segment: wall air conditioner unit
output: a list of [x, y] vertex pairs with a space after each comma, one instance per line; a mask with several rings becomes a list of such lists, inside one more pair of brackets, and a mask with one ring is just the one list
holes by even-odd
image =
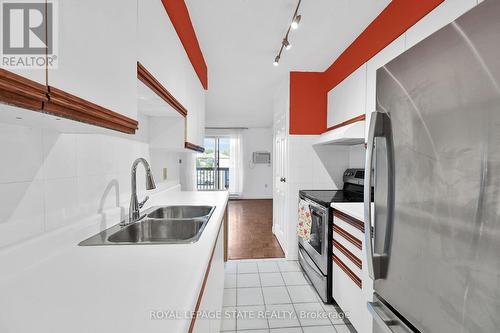
[[257, 152], [253, 152], [253, 164], [270, 164], [271, 162], [271, 154], [270, 152], [258, 151]]

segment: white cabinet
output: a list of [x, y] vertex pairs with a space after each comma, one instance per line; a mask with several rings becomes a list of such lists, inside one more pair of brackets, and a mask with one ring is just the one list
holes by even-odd
[[197, 145], [203, 146], [205, 115], [205, 91], [194, 69], [161, 1], [153, 0], [140, 0], [138, 4], [138, 60], [187, 110], [188, 114], [186, 119], [185, 134], [186, 141]]
[[15, 74], [19, 75], [23, 77], [41, 84], [44, 85], [46, 84], [46, 80], [45, 69], [22, 69], [9, 68], [5, 67], [2, 65], [0, 65], [0, 68], [4, 69]]
[[140, 0], [138, 3], [138, 49], [137, 60], [170, 92], [181, 104], [187, 108], [186, 101], [188, 93], [188, 79], [190, 72], [194, 72], [182, 44], [172, 23], [161, 1], [153, 0]]
[[368, 138], [368, 131], [371, 113], [376, 111], [376, 71], [390, 61], [405, 51], [405, 35], [403, 34], [369, 60], [366, 64], [366, 108], [366, 118], [365, 125], [366, 131], [365, 138]]
[[[206, 283], [199, 310], [206, 314], [214, 314], [222, 310], [224, 283], [224, 227], [221, 226], [217, 239], [208, 277]], [[220, 329], [220, 318], [199, 317], [196, 320], [193, 332], [198, 333], [218, 333]]]
[[364, 250], [364, 232], [352, 225], [360, 223], [346, 221], [353, 219], [345, 215], [340, 219], [335, 211], [334, 213], [333, 246], [333, 265], [332, 296], [346, 315], [358, 332], [372, 332], [372, 318], [367, 308], [367, 302], [372, 300], [373, 288], [373, 281], [369, 278], [366, 265], [366, 258]]
[[190, 92], [189, 96], [186, 100], [185, 108], [186, 106], [188, 112], [186, 119], [186, 141], [195, 144], [199, 146], [203, 146], [203, 142], [205, 129], [205, 91], [202, 87], [200, 82], [197, 76], [192, 76], [188, 78], [190, 86], [194, 87]]
[[360, 115], [365, 114], [366, 75], [366, 64], [364, 64], [360, 67], [328, 93], [327, 126], [328, 127], [336, 125]]
[[81, 1], [77, 0], [58, 1], [59, 13], [59, 43], [58, 68], [48, 70], [48, 81], [49, 85], [133, 119], [137, 119], [137, 99], [136, 38], [137, 4], [136, 0], [110, 0], [106, 1], [92, 0]]
[[406, 31], [406, 48], [408, 49], [446, 25], [450, 23], [463, 14], [477, 5], [477, 0], [446, 0], [424, 17], [413, 26]]

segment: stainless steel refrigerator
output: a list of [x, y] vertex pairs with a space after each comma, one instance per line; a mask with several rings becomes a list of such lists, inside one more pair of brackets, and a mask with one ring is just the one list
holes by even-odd
[[471, 333], [500, 332], [500, 1], [488, 0], [410, 49], [377, 71], [377, 112], [372, 113], [368, 143], [365, 181], [368, 185], [374, 179], [374, 213], [369, 204], [371, 186], [365, 185], [365, 218], [368, 225], [373, 221], [373, 237], [366, 231], [367, 262], [370, 274], [374, 279], [374, 300], [367, 305], [374, 319], [374, 332]]

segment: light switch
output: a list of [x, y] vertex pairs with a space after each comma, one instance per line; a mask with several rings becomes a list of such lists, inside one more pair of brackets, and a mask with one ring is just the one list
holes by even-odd
[[165, 166], [163, 169], [163, 180], [167, 180], [168, 172], [167, 173], [167, 169]]

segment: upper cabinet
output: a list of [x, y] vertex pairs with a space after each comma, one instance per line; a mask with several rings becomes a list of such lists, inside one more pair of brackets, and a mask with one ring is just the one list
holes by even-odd
[[189, 61], [177, 34], [161, 1], [157, 0], [139, 0], [138, 5], [138, 61], [185, 107], [188, 87], [186, 79], [190, 70], [194, 72]]
[[103, 108], [132, 119], [137, 119], [137, 95], [136, 42], [137, 0], [109, 0], [105, 1], [93, 0], [65, 0], [58, 2], [59, 18], [58, 63], [57, 68], [49, 68], [48, 75], [48, 85]]
[[204, 133], [205, 113], [205, 91], [191, 63], [175, 29], [161, 1], [153, 0], [140, 0], [138, 4], [138, 60], [159, 82], [187, 111], [185, 130], [185, 141], [194, 145], [202, 146]]
[[9, 72], [22, 77], [39, 84], [44, 85], [46, 84], [46, 73], [45, 68], [39, 69], [34, 69], [18, 68], [20, 69], [12, 68], [8, 68], [2, 65], [0, 68], [4, 69]]
[[351, 119], [365, 114], [366, 77], [366, 64], [364, 64], [360, 67], [328, 93], [327, 128], [338, 125]]
[[[0, 64], [0, 68], [5, 71], [0, 71], [0, 79], [2, 83], [2, 89], [4, 84], [14, 86], [18, 83], [18, 85], [21, 90], [24, 83], [32, 82], [35, 86], [38, 84], [46, 85], [46, 80], [47, 42], [47, 29], [37, 29], [37, 25], [43, 28], [43, 24], [47, 22], [48, 12], [52, 13], [52, 7], [47, 12], [44, 2], [23, 3], [9, 2], [2, 1], [1, 5], [2, 17], [2, 30], [3, 38], [0, 47], [0, 53], [2, 57]], [[30, 29], [25, 29], [26, 23], [29, 25]], [[13, 80], [13, 84], [9, 84], [9, 80]], [[28, 80], [23, 80], [18, 77], [19, 76]]]
[[463, 14], [477, 5], [477, 0], [446, 0], [419, 21], [406, 32], [406, 48], [408, 49], [438, 30], [450, 23]]
[[186, 121], [186, 142], [199, 146], [203, 146], [203, 142], [205, 129], [205, 90], [201, 86], [201, 84], [197, 76], [190, 76], [188, 80], [192, 86], [199, 86], [201, 89], [193, 89], [190, 93], [190, 97], [186, 101], [186, 107], [188, 110]]
[[[138, 101], [137, 80], [141, 73], [147, 73], [147, 80], [141, 81], [163, 100], [180, 113], [182, 118], [180, 139], [183, 147], [200, 150], [203, 143], [205, 118], [205, 90], [197, 74], [162, 2], [158, 0], [110, 0], [106, 1], [92, 0], [65, 0], [49, 3], [52, 7], [40, 5], [39, 16], [40, 22], [52, 22], [48, 29], [38, 29], [40, 41], [30, 35], [29, 44], [34, 40], [38, 46], [41, 60], [51, 60], [51, 65], [42, 64], [40, 69], [0, 68], [0, 102], [16, 106], [13, 112], [23, 112], [28, 109], [42, 112], [26, 116], [36, 123], [46, 119], [50, 122], [64, 117], [78, 122], [57, 122], [57, 130], [98, 132], [105, 128], [132, 134], [138, 129]], [[26, 40], [25, 36], [12, 44], [21, 50]], [[164, 113], [160, 112], [153, 115], [161, 118]], [[58, 117], [46, 117], [47, 113]], [[173, 116], [169, 111], [164, 116]], [[48, 52], [48, 44], [53, 51]], [[19, 116], [12, 113], [9, 117]], [[165, 106], [164, 110], [172, 110]], [[53, 16], [53, 20], [46, 19]]]

